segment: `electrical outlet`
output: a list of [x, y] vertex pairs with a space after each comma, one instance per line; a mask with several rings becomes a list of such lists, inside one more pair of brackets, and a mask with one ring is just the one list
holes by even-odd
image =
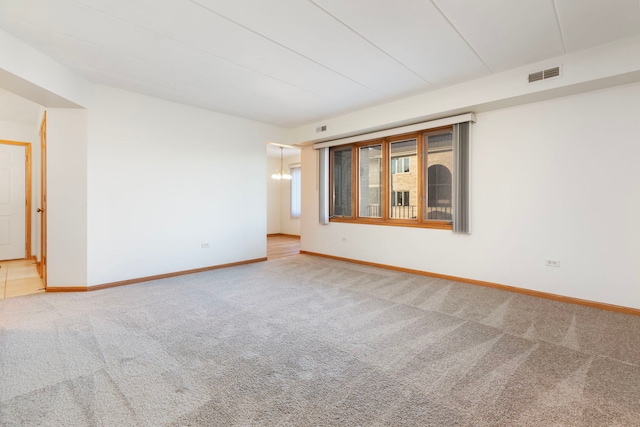
[[558, 259], [546, 259], [545, 261], [545, 265], [549, 267], [560, 267], [560, 260]]
[[201, 243], [201, 248], [207, 248], [211, 247], [209, 245], [209, 243]]
[[346, 237], [342, 237], [341, 241], [343, 242], [347, 242], [347, 238]]

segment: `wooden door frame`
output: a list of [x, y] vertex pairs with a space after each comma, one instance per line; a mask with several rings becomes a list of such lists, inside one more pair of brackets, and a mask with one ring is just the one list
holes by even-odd
[[31, 250], [31, 229], [32, 217], [31, 213], [32, 199], [32, 180], [31, 157], [31, 143], [6, 140], [0, 140], [0, 144], [6, 145], [21, 146], [25, 148], [25, 154], [26, 158], [25, 163], [25, 196], [26, 200], [25, 209], [25, 259], [29, 259], [32, 257]]
[[40, 127], [40, 138], [41, 150], [40, 154], [41, 164], [40, 176], [41, 180], [40, 195], [40, 259], [37, 263], [37, 269], [39, 274], [42, 279], [43, 285], [46, 290], [47, 286], [47, 250], [47, 221], [46, 190], [46, 123], [47, 115], [45, 110], [44, 112]]

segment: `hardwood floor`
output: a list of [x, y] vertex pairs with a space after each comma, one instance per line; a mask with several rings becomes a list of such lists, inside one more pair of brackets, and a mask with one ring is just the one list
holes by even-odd
[[44, 292], [43, 283], [37, 272], [35, 261], [31, 260], [17, 260], [13, 261], [0, 261], [0, 299], [32, 294]]
[[300, 236], [283, 235], [279, 234], [277, 235], [271, 235], [267, 236], [267, 259], [275, 259], [300, 254]]

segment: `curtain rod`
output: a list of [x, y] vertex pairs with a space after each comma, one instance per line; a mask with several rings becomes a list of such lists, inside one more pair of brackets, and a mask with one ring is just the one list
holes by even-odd
[[476, 117], [474, 113], [468, 113], [460, 115], [453, 116], [405, 126], [393, 128], [355, 136], [332, 140], [314, 144], [312, 149], [318, 149], [330, 147], [379, 138], [418, 131], [419, 131], [466, 122], [476, 122]]

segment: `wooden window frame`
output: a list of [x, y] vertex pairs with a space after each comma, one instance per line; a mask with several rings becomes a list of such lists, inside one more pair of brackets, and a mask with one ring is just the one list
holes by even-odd
[[[452, 125], [407, 133], [332, 147], [330, 149], [329, 181], [330, 185], [330, 212], [334, 213], [333, 204], [335, 198], [333, 152], [351, 147], [351, 190], [352, 216], [330, 216], [329, 222], [351, 223], [390, 226], [395, 226], [452, 230], [452, 221], [424, 219], [425, 206], [428, 200], [427, 193], [428, 189], [427, 174], [425, 167], [428, 163], [427, 158], [428, 154], [423, 139], [423, 135], [439, 131], [452, 130]], [[391, 200], [391, 166], [390, 149], [391, 143], [402, 141], [416, 139], [416, 174], [417, 198], [416, 202], [417, 212], [416, 219], [390, 218]], [[359, 217], [360, 182], [359, 178], [360, 156], [360, 148], [374, 145], [382, 145], [382, 152], [381, 171], [382, 175], [381, 184], [381, 214], [381, 218]]]

